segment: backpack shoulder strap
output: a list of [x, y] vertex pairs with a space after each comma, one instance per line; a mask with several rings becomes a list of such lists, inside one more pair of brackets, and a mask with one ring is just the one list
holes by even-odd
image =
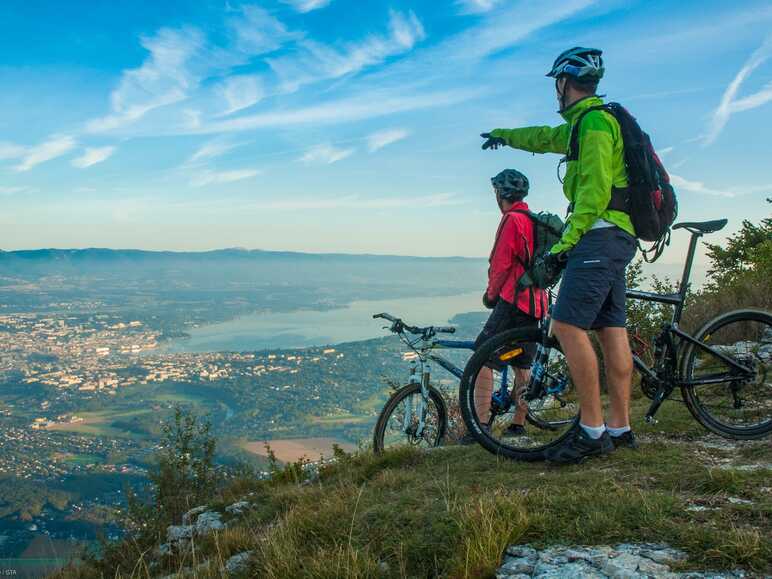
[[[528, 217], [531, 221], [534, 227], [535, 228], [537, 220], [535, 214], [529, 210], [519, 209], [512, 209], [507, 213], [516, 213], [524, 215]], [[523, 261], [519, 255], [515, 257], [525, 270], [527, 269], [531, 260], [532, 260], [533, 256], [529, 255], [527, 260]], [[530, 255], [530, 251], [526, 245], [526, 250]], [[535, 229], [533, 234], [535, 235]]]
[[577, 119], [572, 128], [569, 144], [568, 153], [566, 156], [566, 160], [571, 161], [576, 161], [579, 157], [579, 131], [581, 122], [588, 113], [597, 110], [605, 110], [613, 115], [612, 108], [613, 103], [612, 103], [590, 107], [583, 111]]
[[498, 227], [495, 237], [494, 242], [489, 258], [489, 263], [491, 262], [495, 253], [501, 236], [505, 225], [509, 219], [508, 211], [502, 218]]
[[511, 209], [507, 212], [510, 213], [517, 213], [522, 214], [528, 216], [533, 222], [536, 218], [533, 212], [529, 210], [519, 209]]

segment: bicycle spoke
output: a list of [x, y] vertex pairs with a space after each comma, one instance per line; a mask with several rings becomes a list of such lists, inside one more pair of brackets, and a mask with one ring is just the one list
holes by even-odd
[[695, 384], [688, 388], [696, 406], [712, 420], [722, 425], [739, 431], [761, 427], [772, 421], [772, 331], [772, 326], [762, 320], [736, 319], [727, 322], [712, 330], [702, 338], [703, 342], [725, 357], [750, 370], [744, 373], [712, 351], [696, 347], [689, 361], [687, 379], [691, 381], [710, 380], [715, 382], [708, 384]]
[[396, 406], [388, 418], [384, 429], [383, 440], [383, 448], [392, 448], [399, 446], [431, 447], [436, 445], [440, 432], [440, 420], [435, 402], [430, 398], [424, 399], [419, 391], [405, 396]]

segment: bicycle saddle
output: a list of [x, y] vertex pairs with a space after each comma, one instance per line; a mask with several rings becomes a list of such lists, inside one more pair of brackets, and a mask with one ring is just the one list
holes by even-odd
[[698, 231], [702, 233], [710, 233], [718, 231], [724, 228], [729, 220], [725, 219], [720, 219], [718, 220], [714, 220], [702, 222], [682, 222], [674, 225], [672, 229], [684, 228], [691, 231]]

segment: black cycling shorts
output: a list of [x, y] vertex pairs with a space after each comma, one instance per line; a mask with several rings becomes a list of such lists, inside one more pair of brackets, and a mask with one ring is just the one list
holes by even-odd
[[[483, 329], [475, 341], [475, 350], [479, 349], [482, 344], [494, 336], [508, 330], [516, 328], [537, 327], [539, 323], [538, 319], [523, 312], [513, 304], [499, 298]], [[536, 343], [529, 343], [525, 345], [525, 353], [513, 359], [510, 364], [517, 368], [527, 369], [531, 366], [537, 345]]]

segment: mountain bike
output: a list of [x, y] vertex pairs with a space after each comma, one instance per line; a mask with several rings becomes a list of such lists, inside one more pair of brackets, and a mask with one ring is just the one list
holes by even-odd
[[406, 445], [421, 447], [439, 446], [445, 438], [448, 427], [448, 412], [447, 405], [440, 391], [431, 384], [431, 361], [435, 362], [459, 379], [464, 371], [443, 356], [432, 353], [433, 349], [444, 348], [473, 350], [474, 342], [436, 339], [437, 334], [454, 334], [457, 328], [450, 326], [434, 326], [422, 327], [412, 326], [386, 312], [373, 315], [373, 319], [384, 319], [392, 323], [387, 329], [398, 336], [411, 352], [408, 383], [393, 393], [386, 403], [377, 420], [373, 437], [374, 452], [380, 453], [389, 448]]
[[[692, 234], [678, 291], [669, 295], [635, 290], [626, 291], [627, 298], [667, 304], [674, 307], [671, 321], [663, 326], [653, 343], [653, 361], [651, 365], [643, 361], [642, 340], [634, 338], [633, 365], [641, 376], [641, 387], [651, 402], [644, 419], [651, 423], [663, 402], [678, 388], [684, 402], [694, 418], [707, 429], [724, 437], [736, 439], [756, 439], [769, 435], [772, 429], [772, 314], [766, 311], [743, 309], [721, 314], [706, 323], [693, 335], [680, 328], [697, 243], [702, 235], [718, 231], [726, 225], [727, 220], [678, 223], [673, 229], [685, 229]], [[553, 397], [576, 399], [558, 341], [552, 335], [549, 315], [537, 329], [515, 329], [494, 337], [481, 346], [468, 362], [461, 380], [460, 404], [463, 420], [480, 444], [491, 452], [520, 460], [542, 460], [547, 448], [561, 443], [575, 423], [509, 438], [501, 427], [511, 410], [510, 397], [506, 395], [492, 396], [483, 404], [475, 393], [476, 377], [485, 368], [502, 368], [502, 362], [523, 354], [530, 346], [536, 350], [528, 385], [523, 396], [529, 405]]]
[[[474, 350], [475, 341], [458, 341], [437, 339], [437, 334], [454, 333], [456, 329], [451, 326], [436, 326], [420, 327], [408, 325], [402, 320], [387, 313], [379, 313], [372, 317], [392, 322], [386, 329], [397, 335], [410, 351], [410, 369], [408, 383], [393, 393], [386, 403], [378, 418], [373, 435], [373, 448], [378, 454], [387, 448], [406, 445], [422, 447], [434, 447], [442, 444], [447, 434], [449, 419], [447, 405], [442, 394], [431, 382], [431, 362], [435, 362], [444, 369], [460, 380], [465, 371], [446, 358], [433, 352], [438, 349]], [[528, 423], [539, 429], [553, 429], [573, 421], [576, 413], [576, 406], [570, 417], [560, 417], [552, 410], [541, 408], [535, 403], [526, 416]], [[505, 370], [496, 392], [507, 392], [508, 374]], [[488, 375], [489, 388], [492, 383]]]

